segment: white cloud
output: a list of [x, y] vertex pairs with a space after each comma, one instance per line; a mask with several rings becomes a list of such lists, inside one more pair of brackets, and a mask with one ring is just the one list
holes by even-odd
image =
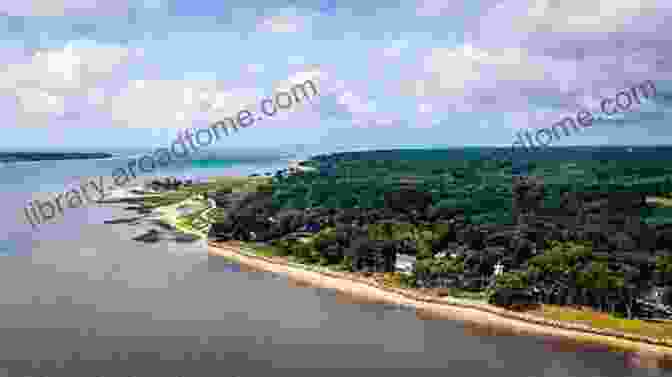
[[322, 70], [319, 66], [309, 65], [304, 70], [294, 73], [286, 80], [279, 82], [275, 85], [275, 91], [287, 91], [296, 85], [304, 83], [309, 80], [313, 80], [319, 92], [325, 86], [319, 84], [325, 82], [330, 78], [326, 71]]
[[[574, 33], [579, 32], [617, 32], [630, 25], [633, 17], [650, 15], [663, 8], [670, 8], [670, 1], [650, 0], [551, 0], [527, 0], [527, 13], [518, 14], [508, 20], [508, 24], [515, 30], [521, 32], [549, 31]], [[510, 4], [503, 2], [493, 9], [493, 13], [506, 13]]]
[[[67, 112], [78, 113], [80, 109], [67, 109], [68, 102], [75, 104], [83, 102], [93, 106], [105, 103], [104, 92], [100, 86], [116, 78], [117, 70], [130, 64], [136, 56], [135, 50], [115, 45], [103, 45], [88, 41], [69, 42], [63, 49], [40, 50], [24, 62], [7, 64], [0, 72], [0, 94], [17, 97], [19, 106], [18, 111], [24, 113], [29, 119], [31, 113], [50, 114], [57, 117]], [[32, 125], [43, 125], [36, 121], [26, 123]]]
[[[173, 80], [151, 79], [128, 80], [128, 66], [135, 63], [140, 51], [114, 45], [102, 45], [91, 42], [79, 41], [70, 43], [61, 49], [44, 50], [18, 63], [14, 58], [11, 64], [5, 64], [0, 71], [0, 96], [17, 100], [8, 102], [14, 125], [47, 126], [73, 125], [73, 118], [61, 123], [53, 121], [66, 116], [73, 115], [96, 120], [92, 124], [110, 124], [125, 127], [150, 128], [173, 128], [198, 127], [228, 117], [235, 118], [243, 108], [256, 114], [263, 93], [257, 88], [225, 87], [220, 81], [208, 78]], [[277, 118], [287, 118], [291, 113], [304, 109], [317, 113], [317, 109], [312, 106], [327, 89], [323, 84], [328, 76], [318, 66], [309, 66], [276, 84], [275, 91], [289, 91], [295, 86], [312, 79], [318, 89], [319, 95], [281, 112]]]
[[413, 96], [462, 95], [467, 91], [479, 86], [492, 84], [496, 81], [539, 81], [547, 78], [542, 64], [528, 55], [524, 49], [512, 48], [492, 50], [480, 49], [469, 44], [465, 44], [455, 48], [433, 48], [424, 59], [422, 71], [427, 76], [414, 80], [402, 81], [401, 86], [402, 93]]
[[296, 13], [292, 15], [277, 15], [265, 18], [257, 26], [257, 31], [279, 33], [293, 33], [301, 31], [305, 28], [307, 21], [304, 17], [297, 16]]
[[372, 101], [369, 101], [361, 97], [356, 95], [349, 91], [348, 91], [340, 95], [337, 99], [337, 103], [341, 105], [346, 106], [350, 113], [359, 114], [363, 113], [366, 114], [371, 114], [376, 112], [376, 103]]
[[117, 0], [113, 1], [105, 0], [23, 0], [21, 1], [4, 1], [0, 3], [0, 12], [4, 12], [11, 16], [55, 16], [78, 15], [123, 15], [129, 10], [129, 4], [127, 0]]
[[24, 109], [30, 109], [30, 112], [35, 113], [52, 114], [62, 116], [65, 112], [63, 97], [51, 95], [47, 92], [36, 88], [18, 88], [16, 92], [16, 96]]
[[134, 51], [123, 47], [112, 45], [99, 45], [86, 42], [70, 42], [62, 49], [58, 49], [38, 51], [28, 63], [12, 64], [8, 65], [4, 71], [0, 73], [0, 88], [38, 87], [50, 91], [72, 91], [87, 90], [102, 80], [108, 79], [113, 75], [115, 68], [125, 65], [133, 57]]
[[439, 16], [449, 12], [454, 12], [456, 8], [463, 9], [463, 2], [451, 2], [443, 0], [421, 0], [417, 2], [416, 9], [416, 16]]
[[421, 113], [428, 113], [432, 112], [433, 108], [430, 104], [424, 104], [424, 103], [418, 105], [418, 111]]
[[144, 80], [130, 82], [128, 86], [118, 95], [110, 99], [108, 109], [115, 123], [124, 125], [128, 127], [147, 128], [183, 128], [187, 126], [194, 126], [193, 122], [212, 122], [228, 117], [236, 117], [239, 111], [246, 109], [253, 109], [257, 101], [257, 91], [253, 89], [223, 89], [219, 83], [214, 81], [180, 80]]
[[[288, 120], [292, 113], [302, 112], [305, 116], [309, 116], [309, 113], [318, 113], [317, 105], [319, 104], [320, 98], [334, 91], [330, 82], [330, 75], [320, 67], [316, 65], [307, 65], [300, 71], [296, 72], [286, 79], [276, 82], [273, 86], [273, 96], [280, 92], [284, 92], [291, 93], [293, 88], [295, 89], [297, 85], [303, 85], [310, 80], [314, 84], [317, 94], [313, 93], [309, 86], [305, 88], [310, 96], [308, 100], [303, 100], [299, 103], [295, 101], [289, 109], [284, 109], [272, 118], [279, 121]], [[258, 98], [259, 103], [263, 98]]]
[[88, 90], [88, 102], [92, 105], [104, 105], [106, 100], [106, 97], [104, 89], [100, 88], [92, 88]]

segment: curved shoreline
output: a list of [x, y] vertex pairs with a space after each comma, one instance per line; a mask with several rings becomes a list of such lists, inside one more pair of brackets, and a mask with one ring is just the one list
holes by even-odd
[[288, 278], [317, 287], [333, 289], [346, 294], [370, 300], [400, 305], [413, 306], [416, 310], [420, 309], [443, 318], [497, 327], [509, 328], [519, 332], [595, 343], [626, 351], [635, 351], [649, 353], [659, 356], [672, 356], [672, 341], [665, 342], [657, 339], [614, 331], [592, 328], [588, 326], [566, 322], [551, 320], [532, 315], [515, 312], [490, 305], [461, 302], [457, 299], [437, 298], [410, 293], [400, 289], [377, 286], [367, 281], [332, 272], [316, 272], [275, 261], [265, 257], [248, 255], [240, 252], [240, 248], [212, 242], [208, 242], [208, 254], [236, 259], [240, 264], [265, 271], [286, 274]]

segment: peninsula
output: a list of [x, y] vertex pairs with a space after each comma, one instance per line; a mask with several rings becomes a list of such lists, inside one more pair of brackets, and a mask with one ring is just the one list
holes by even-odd
[[379, 301], [406, 304], [461, 319], [510, 325], [538, 333], [578, 338], [625, 348], [672, 354], [672, 288], [672, 216], [669, 205], [672, 172], [667, 161], [552, 160], [539, 160], [522, 164], [465, 157], [465, 152], [438, 150], [356, 152], [317, 156], [264, 176], [214, 178], [206, 183], [149, 184], [152, 194], [139, 202], [141, 210], [160, 215], [163, 221], [182, 231], [208, 238], [211, 253], [231, 258], [251, 267], [287, 274], [289, 278], [326, 286]]

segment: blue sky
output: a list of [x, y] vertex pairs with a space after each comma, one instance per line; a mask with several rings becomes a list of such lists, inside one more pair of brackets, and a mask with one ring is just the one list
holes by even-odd
[[25, 149], [50, 147], [81, 148], [155, 147], [168, 145], [180, 128], [203, 126], [244, 109], [255, 110], [263, 97], [311, 78], [321, 93], [310, 103], [294, 105], [289, 112], [259, 122], [220, 143], [222, 147], [272, 147], [297, 144], [320, 145], [324, 150], [339, 145], [364, 145], [381, 148], [408, 145], [458, 146], [467, 145], [511, 145], [519, 129], [545, 127], [584, 108], [599, 114], [599, 101], [646, 79], [655, 82], [658, 97], [623, 114], [598, 120], [593, 127], [557, 141], [553, 145], [672, 143], [670, 121], [672, 57], [666, 36], [672, 35], [672, 2], [660, 0], [563, 0], [488, 0], [458, 3], [443, 0], [401, 1], [314, 1], [114, 0], [26, 0], [0, 4], [0, 109], [4, 115], [0, 149]]

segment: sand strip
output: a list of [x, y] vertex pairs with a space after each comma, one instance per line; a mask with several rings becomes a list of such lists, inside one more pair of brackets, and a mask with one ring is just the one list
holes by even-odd
[[620, 350], [635, 351], [663, 356], [672, 356], [672, 347], [659, 344], [660, 340], [632, 334], [623, 334], [612, 331], [592, 328], [582, 325], [550, 320], [527, 314], [515, 312], [484, 304], [464, 304], [452, 302], [447, 299], [423, 297], [405, 292], [401, 289], [383, 288], [375, 286], [363, 280], [354, 279], [338, 273], [319, 273], [281, 263], [263, 257], [242, 255], [238, 248], [223, 244], [209, 242], [209, 255], [216, 255], [236, 259], [242, 265], [265, 271], [284, 274], [290, 279], [316, 287], [335, 289], [340, 292], [370, 301], [413, 306], [418, 310], [430, 312], [434, 317], [469, 322], [492, 327], [508, 328], [519, 334], [549, 336], [584, 342], [601, 344]]

